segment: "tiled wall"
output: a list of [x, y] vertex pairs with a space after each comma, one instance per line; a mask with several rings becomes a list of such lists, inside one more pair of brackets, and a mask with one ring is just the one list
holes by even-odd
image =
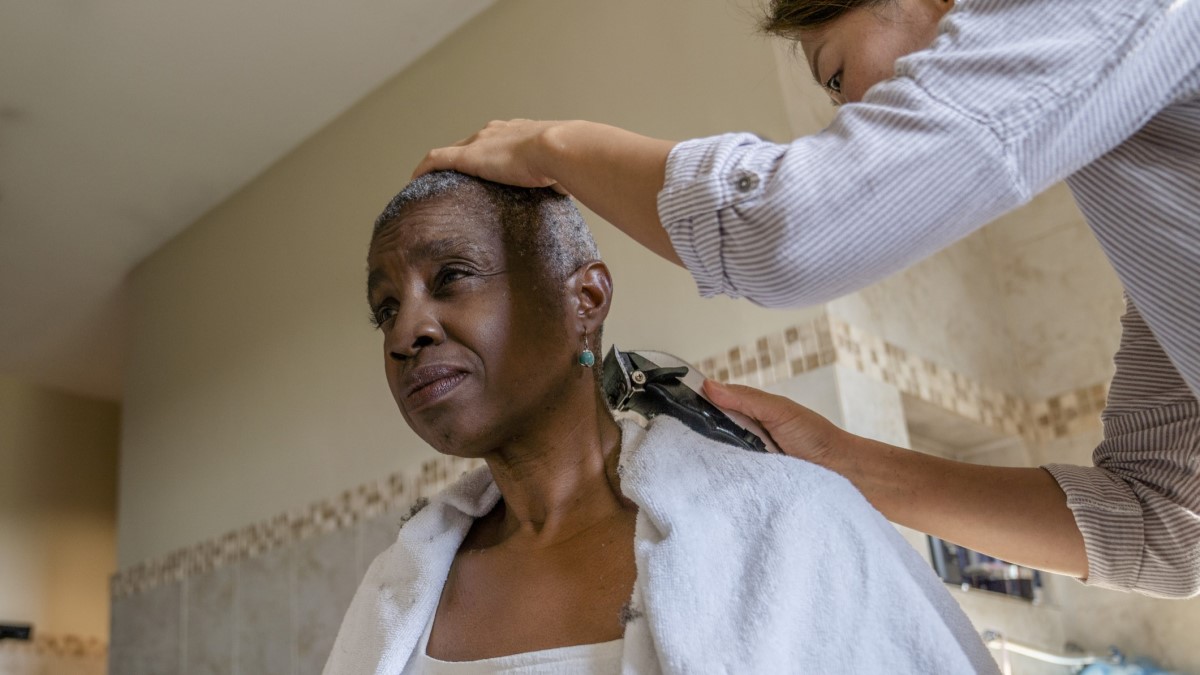
[[303, 675], [320, 673], [345, 611], [369, 563], [394, 540], [401, 524], [413, 509], [476, 464], [459, 458], [442, 457], [425, 463], [418, 472], [400, 473], [344, 493], [339, 498], [266, 521], [123, 571], [113, 578], [112, 631], [109, 663], [111, 675], [160, 675], [183, 672], [189, 675], [244, 674]]
[[[201, 675], [221, 673], [306, 675], [320, 672], [350, 599], [369, 562], [394, 539], [400, 523], [415, 503], [438, 492], [475, 463], [442, 456], [423, 465], [419, 472], [395, 474], [383, 480], [347, 491], [336, 497], [120, 571], [112, 580], [113, 616], [110, 662], [112, 675], [183, 673]], [[1032, 440], [1059, 438], [1096, 426], [1106, 391], [1103, 384], [1032, 403], [990, 388], [829, 317], [823, 316], [699, 362], [698, 368], [718, 380], [766, 387], [836, 363], [996, 430]]]
[[106, 647], [101, 641], [70, 636], [38, 635], [35, 630], [33, 641], [0, 640], [0, 675], [102, 675], [106, 672], [107, 652]]

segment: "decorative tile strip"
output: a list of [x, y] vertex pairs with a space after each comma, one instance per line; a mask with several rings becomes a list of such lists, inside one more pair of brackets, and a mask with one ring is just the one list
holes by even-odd
[[66, 658], [104, 658], [107, 654], [107, 644], [98, 638], [69, 635], [40, 634], [35, 628], [31, 641], [0, 640], [0, 654], [15, 653], [40, 656], [52, 656]]
[[758, 339], [754, 343], [735, 347], [720, 355], [702, 360], [695, 365], [704, 373], [717, 381], [762, 387], [834, 363], [837, 356], [828, 316], [822, 315], [813, 320]]
[[1047, 440], [1075, 435], [1095, 429], [1099, 422], [1099, 414], [1105, 408], [1108, 391], [1108, 383], [1101, 383], [1062, 394], [1031, 405], [1029, 409], [1032, 429], [1031, 437], [1035, 440]]
[[442, 456], [423, 463], [417, 471], [399, 471], [379, 480], [345, 491], [333, 499], [313, 503], [306, 506], [118, 571], [110, 580], [110, 592], [113, 599], [141, 593], [162, 584], [205, 573], [215, 568], [260, 555], [268, 551], [315, 536], [354, 526], [359, 522], [395, 510], [406, 510], [419, 500], [434, 496], [464, 473], [482, 464], [481, 460], [469, 460], [448, 456]]
[[836, 363], [894, 386], [902, 392], [937, 406], [1004, 434], [1021, 436], [1030, 441], [1040, 441], [1074, 435], [1097, 427], [1107, 394], [1107, 383], [1097, 384], [1034, 403], [986, 385], [931, 360], [921, 357], [837, 319], [823, 314], [811, 321], [796, 325], [698, 362], [697, 367], [708, 376], [719, 381], [763, 387]]

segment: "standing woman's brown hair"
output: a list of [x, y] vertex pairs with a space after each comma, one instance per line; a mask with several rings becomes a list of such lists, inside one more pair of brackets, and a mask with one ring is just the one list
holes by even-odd
[[886, 4], [891, 0], [770, 0], [765, 10], [765, 15], [759, 24], [760, 30], [767, 34], [793, 40], [797, 38], [801, 31], [820, 28], [835, 20], [847, 12], [855, 9]]

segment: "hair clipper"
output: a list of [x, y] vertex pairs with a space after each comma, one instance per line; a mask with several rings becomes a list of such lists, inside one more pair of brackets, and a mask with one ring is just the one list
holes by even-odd
[[741, 448], [758, 452], [779, 452], [769, 436], [754, 421], [738, 413], [720, 409], [704, 396], [702, 388], [704, 376], [696, 369], [677, 357], [662, 352], [641, 350], [623, 352], [613, 345], [603, 360], [601, 384], [609, 405], [614, 411], [635, 413], [648, 420], [664, 414], [678, 419], [694, 431], [706, 437]]

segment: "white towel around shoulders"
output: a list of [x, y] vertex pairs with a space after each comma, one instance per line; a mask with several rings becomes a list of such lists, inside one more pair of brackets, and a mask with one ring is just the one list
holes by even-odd
[[[703, 438], [674, 419], [659, 417], [645, 429], [630, 421], [622, 421], [621, 489], [639, 507], [635, 538], [636, 579], [624, 639], [623, 673], [948, 673], [996, 673], [996, 664], [964, 614], [923, 559], [847, 480], [815, 465], [787, 457], [743, 451]], [[435, 498], [401, 528], [397, 542], [373, 561], [348, 611], [324, 671], [325, 675], [398, 675], [406, 665], [436, 607], [453, 558], [474, 519], [488, 513], [501, 497], [486, 467], [471, 472]]]

